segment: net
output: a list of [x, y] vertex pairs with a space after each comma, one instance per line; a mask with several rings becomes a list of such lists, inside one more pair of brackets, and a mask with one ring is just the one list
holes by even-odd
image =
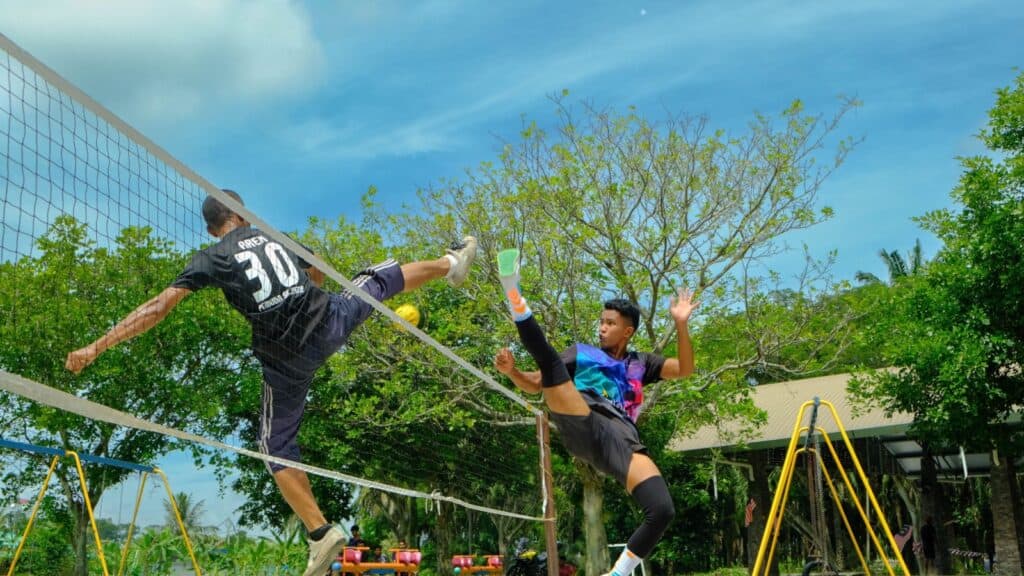
[[[57, 445], [120, 460], [150, 462], [173, 449], [187, 448], [208, 461], [234, 467], [237, 487], [253, 494], [252, 482], [269, 482], [263, 464], [288, 462], [261, 452], [260, 402], [267, 398], [260, 362], [248, 349], [262, 345], [287, 378], [296, 379], [288, 359], [298, 356], [329, 318], [329, 297], [315, 301], [305, 264], [325, 272], [326, 290], [375, 314], [349, 338], [347, 353], [330, 356], [313, 377], [299, 441], [304, 465], [289, 464], [344, 486], [339, 492], [318, 486], [324, 511], [343, 513], [347, 504], [323, 502], [325, 493], [350, 502], [356, 486], [397, 496], [438, 501], [493, 515], [529, 520], [542, 515], [538, 441], [532, 423], [538, 411], [478, 368], [499, 343], [488, 340], [488, 319], [455, 324], [449, 318], [473, 313], [472, 284], [456, 291], [438, 280], [395, 302], [414, 302], [428, 311], [421, 330], [366, 294], [347, 276], [383, 260], [391, 249], [379, 233], [346, 226], [328, 232], [349, 235], [351, 251], [328, 253], [332, 240], [322, 227], [285, 235], [5, 38], [0, 36], [0, 313], [0, 421], [8, 438], [44, 445]], [[254, 330], [213, 290], [198, 290], [212, 283], [217, 270], [201, 269], [194, 254], [214, 244], [201, 210], [208, 195], [245, 218], [257, 232], [236, 241], [228, 258], [244, 264], [248, 282], [236, 288], [235, 307], [248, 314]], [[110, 348], [77, 376], [65, 368], [65, 355], [101, 337], [135, 308], [187, 274], [206, 278], [184, 286], [197, 289], [150, 331]], [[260, 318], [302, 298], [306, 301], [268, 323]], [[99, 493], [125, 479], [111, 471], [95, 488]], [[267, 502], [249, 501], [251, 516], [258, 519]], [[11, 489], [32, 480], [7, 478], [4, 484]], [[427, 334], [443, 328], [443, 342]], [[436, 251], [421, 258], [442, 256], [441, 238]]]

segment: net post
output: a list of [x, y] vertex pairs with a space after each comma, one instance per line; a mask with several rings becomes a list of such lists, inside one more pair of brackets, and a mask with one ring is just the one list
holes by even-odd
[[541, 482], [543, 499], [543, 510], [544, 526], [547, 556], [547, 568], [548, 576], [558, 576], [560, 562], [557, 545], [557, 523], [556, 519], [552, 468], [551, 461], [549, 435], [549, 426], [547, 414], [539, 410], [536, 416], [538, 438], [541, 463]]

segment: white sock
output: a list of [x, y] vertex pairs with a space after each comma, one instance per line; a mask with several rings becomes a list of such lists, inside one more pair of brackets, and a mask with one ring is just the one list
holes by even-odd
[[629, 576], [638, 565], [642, 562], [642, 558], [631, 552], [626, 546], [609, 573], [614, 576]]
[[515, 322], [519, 322], [527, 319], [532, 315], [532, 311], [523, 297], [519, 289], [519, 276], [518, 274], [510, 276], [500, 276], [499, 279], [501, 283], [508, 302], [509, 308]]
[[457, 266], [458, 262], [457, 258], [451, 254], [446, 254], [443, 256], [449, 260], [450, 266], [448, 271], [445, 276], [446, 279], [450, 279], [452, 274]]

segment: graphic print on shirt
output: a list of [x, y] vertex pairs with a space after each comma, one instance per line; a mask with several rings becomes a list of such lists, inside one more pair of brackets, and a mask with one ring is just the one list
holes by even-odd
[[573, 378], [577, 389], [594, 393], [605, 398], [614, 405], [622, 409], [631, 420], [636, 421], [643, 398], [643, 387], [646, 369], [645, 362], [631, 355], [621, 361], [611, 357], [601, 349], [585, 344], [576, 344], [575, 371]]

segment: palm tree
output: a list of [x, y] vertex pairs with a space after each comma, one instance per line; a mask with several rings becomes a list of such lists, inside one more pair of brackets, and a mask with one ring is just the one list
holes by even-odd
[[[205, 500], [195, 500], [188, 494], [184, 492], [179, 492], [174, 497], [183, 524], [186, 530], [189, 534], [196, 534], [202, 531], [204, 527], [201, 523], [205, 511], [204, 506]], [[164, 501], [165, 519], [165, 525], [174, 530], [178, 529], [177, 519], [170, 501]]]
[[[907, 260], [897, 251], [887, 251], [883, 249], [879, 251], [879, 255], [885, 264], [888, 271], [890, 285], [901, 278], [916, 275], [923, 269], [924, 263], [920, 240], [917, 239], [914, 246], [908, 253], [909, 259]], [[867, 284], [882, 282], [874, 273], [859, 271], [855, 275], [855, 279], [859, 282]]]

